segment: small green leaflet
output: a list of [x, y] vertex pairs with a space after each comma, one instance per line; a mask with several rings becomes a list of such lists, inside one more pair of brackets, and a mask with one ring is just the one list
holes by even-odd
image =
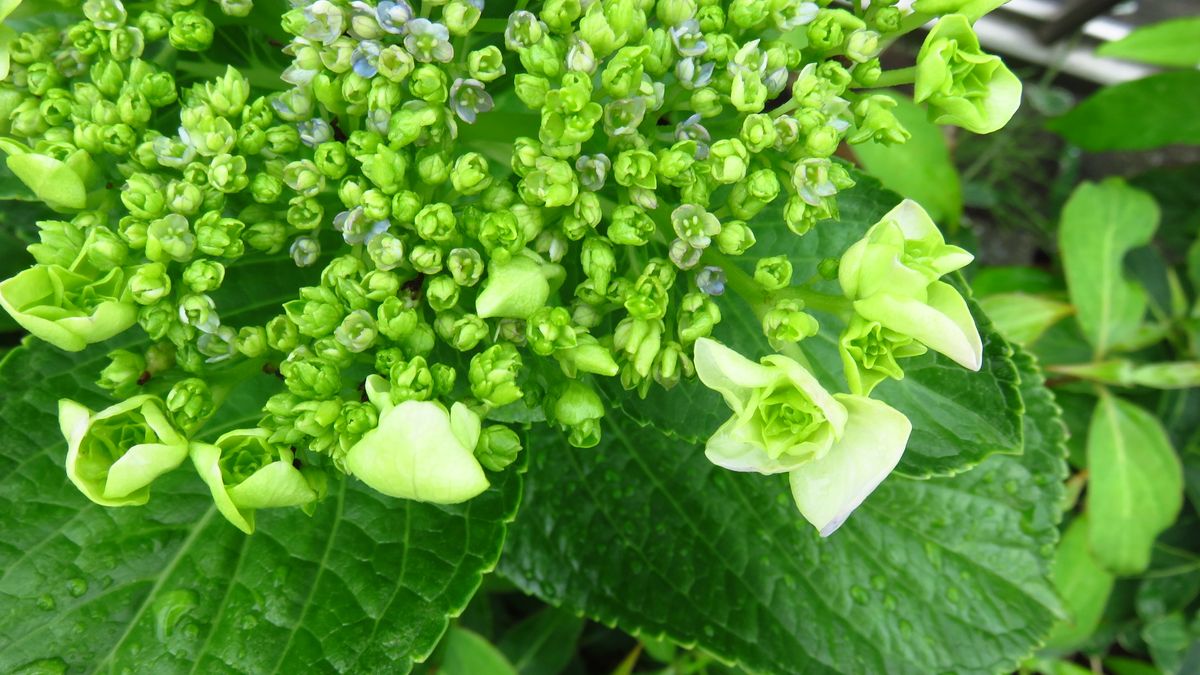
[[1048, 123], [1049, 128], [1085, 150], [1093, 152], [1116, 150], [1144, 150], [1175, 144], [1200, 145], [1200, 70], [1161, 73], [1144, 78], [1103, 88], [1062, 117], [1055, 118]]
[[1087, 509], [1091, 525], [1089, 529], [1092, 553], [1103, 567], [1118, 575], [1136, 575], [1148, 566], [1153, 545], [1158, 535], [1173, 523], [1183, 504], [1183, 479], [1181, 463], [1158, 419], [1146, 410], [1104, 391], [1100, 397], [1089, 428], [1087, 448], [1089, 475]]
[[1122, 261], [1130, 249], [1148, 244], [1158, 226], [1159, 210], [1151, 197], [1116, 178], [1099, 183], [1083, 183], [1075, 191], [1063, 209], [1059, 234], [1059, 244], [1071, 299], [1077, 311], [1077, 319], [1098, 358], [1136, 337], [1146, 311], [1147, 301], [1145, 290], [1125, 277]]
[[1126, 59], [1161, 66], [1187, 68], [1193, 68], [1200, 65], [1200, 17], [1191, 16], [1170, 20], [1138, 28], [1122, 39], [1101, 45], [1097, 50], [1098, 55]]

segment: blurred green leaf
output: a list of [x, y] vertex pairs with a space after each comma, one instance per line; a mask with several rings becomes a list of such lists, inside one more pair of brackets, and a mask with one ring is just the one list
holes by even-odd
[[1143, 192], [1130, 187], [1118, 179], [1109, 179], [1102, 183], [1084, 183], [1077, 188], [1063, 210], [1059, 234], [1059, 245], [1071, 299], [1077, 310], [1078, 321], [1098, 356], [1103, 356], [1114, 346], [1134, 339], [1143, 320], [1147, 303], [1146, 292], [1124, 276], [1123, 259], [1130, 249], [1148, 244], [1158, 224], [1159, 212], [1153, 199]]
[[970, 280], [971, 288], [976, 297], [983, 297], [1000, 293], [1022, 292], [1027, 293], [1045, 293], [1053, 291], [1061, 291], [1063, 287], [1062, 282], [1049, 271], [1044, 269], [1024, 266], [989, 266], [975, 271]]
[[980, 306], [992, 321], [995, 327], [1005, 339], [1023, 346], [1030, 344], [1038, 339], [1050, 326], [1073, 313], [1073, 307], [1066, 303], [1042, 296], [1022, 293], [1001, 293], [979, 299]]
[[1066, 609], [1067, 617], [1056, 624], [1047, 639], [1047, 647], [1053, 650], [1067, 651], [1087, 639], [1099, 624], [1114, 583], [1114, 577], [1096, 562], [1089, 551], [1089, 527], [1087, 514], [1078, 517], [1068, 526], [1060, 541], [1052, 573], [1053, 580]]
[[1104, 665], [1106, 669], [1114, 675], [1162, 675], [1161, 671], [1156, 668], [1151, 664], [1129, 658], [1121, 657], [1111, 657], [1104, 660]]
[[1138, 586], [1135, 598], [1135, 605], [1138, 616], [1145, 621], [1183, 610], [1200, 594], [1200, 558], [1190, 552], [1178, 549], [1160, 543], [1154, 550], [1151, 566]]
[[1197, 639], [1181, 611], [1147, 622], [1142, 631], [1142, 636], [1148, 646], [1155, 665], [1164, 671], [1170, 673], [1185, 673], [1182, 667], [1185, 656]]
[[501, 652], [484, 638], [476, 633], [459, 627], [452, 627], [446, 635], [441, 667], [437, 672], [443, 675], [517, 675], [517, 670], [509, 663]]
[[1107, 392], [1102, 392], [1089, 429], [1088, 445], [1090, 538], [1092, 553], [1105, 568], [1118, 575], [1136, 574], [1147, 568], [1155, 538], [1173, 523], [1182, 505], [1183, 478], [1180, 461], [1158, 419], [1140, 407], [1116, 397]]
[[1102, 45], [1096, 50], [1098, 55], [1119, 58], [1160, 66], [1188, 68], [1200, 65], [1200, 16], [1174, 19], [1138, 28], [1122, 39]]
[[960, 181], [941, 127], [929, 121], [925, 110], [906, 96], [895, 92], [882, 92], [897, 101], [898, 105], [893, 111], [897, 118], [912, 135], [908, 142], [900, 145], [886, 145], [870, 142], [852, 146], [853, 151], [863, 167], [887, 188], [920, 203], [939, 224], [957, 225], [962, 213], [963, 203]]
[[1113, 150], [1146, 150], [1174, 144], [1200, 145], [1200, 71], [1179, 71], [1157, 74], [1141, 79], [1103, 88], [1065, 115], [1048, 121], [1048, 127], [1085, 150], [1094, 152]]
[[521, 675], [555, 675], [563, 669], [573, 656], [585, 622], [583, 618], [564, 610], [548, 608], [525, 619], [504, 634], [497, 645]]

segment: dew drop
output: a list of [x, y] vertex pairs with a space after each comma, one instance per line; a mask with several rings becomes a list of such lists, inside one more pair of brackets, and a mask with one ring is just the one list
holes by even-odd
[[194, 591], [186, 589], [177, 589], [163, 594], [155, 600], [152, 606], [155, 619], [155, 629], [159, 640], [165, 640], [173, 631], [186, 614], [198, 604], [198, 597]]
[[72, 578], [67, 583], [67, 589], [70, 595], [74, 597], [79, 597], [86, 593], [88, 589], [88, 582], [82, 578]]
[[250, 630], [257, 626], [258, 620], [256, 616], [252, 614], [244, 614], [239, 621], [239, 628], [243, 630]]
[[1014, 494], [1018, 491], [1019, 485], [1015, 480], [1008, 480], [1003, 484], [1003, 488], [1006, 493], [1010, 494]]
[[850, 594], [854, 601], [860, 604], [864, 604], [868, 602], [869, 598], [869, 592], [864, 588], [855, 584], [850, 590]]
[[198, 637], [200, 633], [200, 628], [195, 622], [188, 622], [181, 630], [182, 634], [189, 639], [194, 639]]
[[925, 553], [931, 564], [936, 569], [941, 569], [942, 563], [942, 554], [937, 545], [932, 542], [927, 541], [924, 545]]
[[715, 636], [715, 628], [711, 625], [706, 625], [703, 627], [703, 631], [706, 636], [711, 637]]
[[39, 596], [36, 602], [36, 606], [40, 609], [46, 611], [53, 611], [56, 607], [56, 602], [52, 595], [44, 594]]
[[885, 576], [881, 574], [877, 574], [872, 577], [871, 582], [872, 587], [878, 590], [883, 590], [887, 585], [887, 580]]
[[891, 611], [895, 609], [897, 604], [896, 598], [890, 595], [885, 595], [883, 601], [883, 605], [886, 610]]
[[957, 588], [951, 586], [946, 593], [946, 597], [949, 602], [953, 604], [957, 604], [960, 599], [960, 594]]

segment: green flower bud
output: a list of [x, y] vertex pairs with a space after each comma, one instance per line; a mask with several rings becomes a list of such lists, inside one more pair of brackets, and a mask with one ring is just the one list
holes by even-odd
[[912, 136], [903, 126], [892, 111], [898, 104], [897, 99], [884, 95], [874, 95], [865, 97], [855, 105], [856, 127], [855, 131], [847, 137], [848, 142], [857, 144], [871, 141], [888, 145], [905, 143]]
[[484, 264], [480, 253], [472, 248], [455, 248], [450, 253], [446, 265], [455, 284], [465, 287], [471, 287], [478, 283], [484, 273]]
[[66, 464], [68, 477], [92, 502], [107, 506], [141, 505], [149, 500], [149, 485], [160, 475], [177, 467], [187, 455], [188, 442], [171, 424], [159, 399], [149, 396], [136, 396], [96, 413], [73, 401], [64, 399], [59, 402], [59, 421], [62, 432], [68, 443]]
[[163, 181], [158, 177], [150, 174], [136, 173], [129, 178], [121, 192], [121, 201], [133, 216], [143, 219], [154, 219], [164, 214], [166, 210], [166, 204]]
[[657, 167], [657, 157], [651, 152], [647, 150], [625, 150], [618, 154], [617, 158], [613, 165], [613, 175], [618, 184], [625, 186], [635, 186], [653, 190], [657, 187], [656, 173]]
[[468, 152], [459, 156], [455, 161], [453, 169], [450, 174], [450, 178], [455, 190], [464, 195], [472, 195], [480, 193], [492, 183], [487, 160], [481, 154], [474, 152]]
[[[628, 42], [634, 36], [628, 31], [640, 24], [644, 27], [645, 15], [635, 8], [632, 2], [619, 0], [611, 3], [592, 3], [579, 22], [579, 31], [582, 41], [590, 45], [597, 58], [604, 59]], [[635, 18], [635, 14], [641, 14], [641, 22]]]
[[773, 121], [769, 115], [757, 113], [747, 116], [743, 122], [742, 128], [739, 136], [750, 153], [757, 154], [774, 146], [778, 138], [778, 134]]
[[374, 317], [365, 310], [359, 309], [349, 313], [342, 321], [336, 329], [334, 335], [337, 342], [350, 352], [355, 353], [363, 352], [375, 343], [378, 332]]
[[711, 87], [703, 87], [695, 89], [691, 95], [689, 101], [691, 109], [697, 114], [705, 118], [715, 117], [721, 114], [722, 110], [721, 99], [721, 94]]
[[435, 327], [442, 326], [441, 336], [450, 346], [459, 351], [469, 351], [477, 347], [490, 333], [489, 327], [479, 316], [472, 314], [467, 314], [454, 319], [452, 313], [443, 313]]
[[439, 67], [432, 65], [423, 65], [416, 68], [409, 79], [409, 88], [413, 96], [433, 104], [443, 104], [449, 99], [449, 83], [446, 73]]
[[658, 355], [653, 366], [653, 380], [665, 389], [672, 389], [683, 377], [690, 377], [694, 372], [693, 365], [680, 344], [673, 342], [668, 342], [663, 346]]
[[219, 437], [214, 444], [198, 443], [192, 445], [190, 453], [196, 469], [209, 488], [220, 513], [239, 529], [248, 534], [253, 533], [255, 526], [255, 513], [257, 509], [302, 506], [314, 502], [319, 496], [303, 472], [295, 466], [295, 458], [292, 450], [274, 446], [269, 441], [270, 433], [263, 428], [233, 430]]
[[467, 60], [468, 71], [471, 78], [484, 82], [491, 82], [504, 75], [506, 71], [503, 61], [503, 55], [498, 47], [491, 45], [468, 53]]
[[564, 307], [544, 307], [532, 313], [527, 322], [526, 337], [529, 345], [534, 352], [543, 356], [552, 354], [561, 349], [572, 349], [577, 343], [575, 331], [573, 327], [570, 312]]
[[507, 342], [503, 342], [490, 347], [472, 357], [468, 373], [472, 394], [490, 408], [498, 408], [516, 401], [522, 398], [523, 392], [517, 384], [517, 380], [523, 366], [522, 359], [515, 346]]
[[727, 184], [737, 183], [746, 177], [749, 161], [749, 155], [745, 146], [738, 138], [718, 140], [710, 148], [708, 163], [709, 162], [713, 179], [720, 183]]
[[489, 264], [487, 277], [483, 287], [476, 300], [476, 310], [481, 318], [527, 318], [535, 311], [545, 305], [550, 293], [546, 265], [537, 261], [536, 256], [531, 253], [527, 255], [517, 255], [504, 262], [494, 260]]
[[599, 396], [593, 389], [578, 381], [570, 381], [555, 399], [551, 410], [553, 421], [568, 432], [568, 441], [573, 447], [584, 448], [593, 447], [599, 443], [601, 434], [600, 421], [604, 415], [603, 404]]
[[267, 335], [265, 328], [258, 326], [246, 326], [239, 329], [237, 333], [235, 345], [237, 352], [248, 358], [255, 359], [265, 355], [269, 347]]
[[115, 397], [126, 398], [134, 393], [148, 375], [146, 360], [142, 355], [126, 350], [115, 350], [107, 355], [109, 362], [101, 372], [96, 384], [102, 388], [111, 392]]
[[679, 338], [684, 345], [690, 344], [700, 338], [709, 336], [714, 328], [721, 320], [721, 314], [717, 305], [707, 293], [689, 293], [685, 295], [681, 303], [677, 322]]
[[176, 424], [186, 433], [196, 428], [208, 418], [215, 410], [215, 404], [210, 390], [205, 381], [197, 378], [189, 378], [177, 382], [171, 389], [166, 398], [166, 406]]
[[287, 388], [295, 395], [311, 399], [327, 399], [337, 394], [342, 387], [340, 370], [332, 363], [322, 358], [309, 357], [296, 360], [286, 360], [280, 364], [280, 372], [284, 377]]
[[977, 133], [990, 133], [1004, 126], [1019, 107], [1021, 98], [1021, 83], [998, 57], [983, 52], [969, 20], [961, 14], [953, 14], [940, 19], [928, 35], [917, 57], [914, 99], [917, 103], [928, 102], [932, 118], [936, 123], [956, 125]]
[[248, 80], [237, 70], [228, 65], [224, 75], [204, 85], [203, 90], [206, 100], [212, 111], [218, 115], [231, 118], [240, 114], [249, 97], [250, 87]]
[[361, 157], [363, 175], [377, 187], [385, 193], [393, 195], [400, 191], [405, 185], [405, 179], [404, 175], [407, 170], [408, 162], [405, 155], [392, 150], [385, 145], [378, 145], [371, 154]]
[[883, 327], [879, 322], [868, 321], [859, 316], [854, 316], [839, 340], [839, 351], [851, 393], [867, 397], [877, 384], [888, 378], [903, 379], [904, 373], [897, 359], [918, 356], [926, 352], [926, 348], [909, 337]]
[[340, 301], [332, 291], [323, 287], [307, 287], [300, 290], [300, 299], [287, 302], [283, 306], [288, 318], [295, 324], [301, 334], [313, 338], [323, 337], [332, 333], [341, 322], [343, 315], [343, 309]]
[[514, 81], [514, 88], [517, 95], [524, 104], [531, 109], [536, 110], [541, 109], [545, 103], [547, 93], [550, 88], [550, 84], [548, 80], [542, 77], [522, 73], [515, 76]]
[[488, 481], [473, 454], [481, 433], [481, 423], [478, 416], [460, 403], [454, 404], [449, 412], [440, 404], [428, 401], [406, 401], [381, 411], [378, 428], [368, 433], [346, 453], [345, 462], [350, 473], [382, 493], [399, 498], [435, 503], [459, 503], [475, 497], [488, 487]]
[[300, 335], [296, 324], [286, 316], [277, 316], [267, 323], [265, 327], [267, 344], [273, 351], [288, 353], [295, 349], [300, 339]]
[[182, 51], [189, 51], [198, 52], [206, 50], [211, 44], [214, 32], [214, 26], [203, 14], [192, 11], [183, 11], [172, 14], [172, 25], [168, 32], [168, 39], [173, 47]]
[[285, 216], [287, 223], [298, 230], [307, 231], [314, 230], [319, 227], [324, 217], [324, 209], [320, 202], [314, 197], [297, 197], [290, 203]]
[[767, 291], [776, 291], [790, 286], [793, 272], [792, 264], [785, 255], [765, 258], [761, 258], [757, 261], [754, 273], [754, 280], [762, 288]]
[[404, 246], [403, 241], [394, 235], [384, 231], [367, 242], [367, 254], [378, 270], [392, 270], [404, 262]]
[[231, 193], [238, 192], [246, 188], [250, 181], [246, 173], [247, 165], [244, 157], [227, 154], [222, 154], [214, 157], [209, 169], [209, 179], [212, 186], [224, 193]]
[[[195, 224], [196, 248], [204, 254], [217, 257], [234, 258], [240, 257], [245, 249], [240, 238], [245, 226], [242, 221], [232, 218], [221, 218], [217, 212], [210, 212], [198, 218]], [[247, 242], [260, 244], [264, 243], [256, 231], [248, 237]], [[263, 251], [272, 252], [283, 244], [280, 240], [277, 246], [255, 247]], [[261, 223], [257, 226], [260, 231], [269, 227], [272, 223]]]
[[815, 318], [803, 311], [803, 305], [800, 301], [789, 299], [781, 299], [775, 303], [773, 307], [764, 314], [762, 322], [764, 335], [774, 343], [798, 342], [817, 333], [819, 329], [819, 325]]
[[522, 449], [522, 445], [518, 434], [504, 425], [489, 425], [483, 429], [478, 444], [475, 449], [475, 456], [482, 466], [491, 471], [502, 471], [514, 462]]
[[443, 255], [441, 249], [434, 246], [424, 245], [419, 245], [413, 247], [410, 253], [409, 260], [410, 265], [420, 273], [428, 275], [433, 275], [442, 271], [443, 267]]
[[404, 301], [397, 297], [392, 297], [383, 301], [377, 311], [377, 326], [379, 333], [392, 340], [398, 341], [410, 335], [420, 322], [420, 318], [414, 309], [405, 306]]
[[436, 312], [442, 312], [451, 309], [457, 305], [460, 293], [458, 284], [450, 276], [440, 275], [429, 280], [426, 285], [425, 292], [426, 299], [432, 309]]
[[434, 382], [432, 373], [424, 357], [416, 356], [408, 361], [400, 361], [394, 364], [389, 372], [389, 381], [387, 393], [387, 401], [394, 405], [404, 401], [412, 401], [429, 400], [434, 394]]
[[614, 333], [614, 348], [627, 359], [634, 372], [642, 378], [649, 377], [654, 360], [657, 356], [662, 343], [663, 325], [662, 320], [631, 318], [620, 321]]
[[542, 155], [536, 160], [534, 170], [528, 173], [519, 183], [518, 190], [523, 200], [530, 204], [550, 207], [567, 206], [574, 202], [579, 193], [579, 187], [575, 172], [567, 162]]
[[171, 260], [183, 262], [190, 259], [195, 248], [196, 242], [195, 235], [191, 232], [187, 218], [177, 213], [173, 213], [151, 222], [147, 230], [145, 250], [146, 257], [159, 262], [166, 262]]
[[464, 0], [451, 0], [443, 9], [443, 18], [451, 35], [465, 36], [476, 26], [481, 14], [480, 9]]
[[99, 279], [92, 279], [54, 265], [36, 265], [0, 283], [0, 304], [16, 322], [35, 336], [67, 351], [80, 351], [88, 344], [106, 340], [124, 331], [136, 322], [136, 309], [126, 285], [123, 271], [116, 267]]
[[608, 229], [608, 237], [614, 244], [629, 246], [641, 246], [646, 244], [655, 231], [654, 222], [644, 210], [634, 205], [623, 205], [614, 210], [611, 223]]

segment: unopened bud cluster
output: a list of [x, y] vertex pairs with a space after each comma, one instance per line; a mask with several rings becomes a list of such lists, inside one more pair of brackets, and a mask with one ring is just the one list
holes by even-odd
[[[113, 352], [99, 384], [138, 403], [106, 416], [77, 407], [67, 412], [82, 425], [153, 419], [165, 444], [184, 443], [212, 414], [237, 376], [266, 369], [280, 379], [257, 427], [187, 451], [229, 519], [252, 530], [255, 471], [278, 474], [289, 490], [278, 505], [307, 505], [323, 493], [323, 472], [350, 472], [385, 493], [430, 501], [461, 501], [487, 488], [486, 474], [511, 464], [522, 446], [511, 420], [547, 420], [579, 448], [598, 444], [606, 406], [598, 391], [606, 378], [640, 394], [693, 377], [692, 347], [721, 321], [723, 302], [761, 302], [762, 329], [774, 344], [803, 340], [820, 327], [789, 289], [803, 285], [786, 257], [755, 257], [755, 239], [770, 227], [801, 236], [837, 214], [837, 195], [854, 183], [834, 154], [843, 142], [902, 143], [909, 136], [892, 113], [894, 99], [867, 91], [880, 77], [879, 50], [901, 24], [901, 10], [886, 1], [855, 11], [802, 0], [562, 0], [485, 7], [482, 1], [294, 0], [279, 22], [290, 37], [275, 66], [222, 67], [211, 80], [157, 63], [210, 64], [216, 26], [251, 14], [251, 0], [157, 0], [126, 6], [119, 0], [86, 0], [72, 25], [23, 31], [7, 50], [8, 74], [0, 88], [0, 144], [14, 173], [61, 217], [41, 223], [35, 267], [0, 285], [0, 301], [28, 330], [64, 349], [78, 350], [139, 325], [152, 342], [147, 350]], [[971, 90], [988, 82], [968, 72], [979, 50], [957, 23], [939, 33], [918, 71], [918, 93], [952, 123], [996, 117]], [[856, 320], [842, 342], [869, 390], [879, 376], [901, 376], [891, 357], [919, 353], [899, 328], [878, 317]], [[279, 257], [292, 261], [306, 281], [259, 324], [251, 313], [283, 279], [264, 278]], [[84, 492], [108, 503], [144, 500], [145, 484], [122, 491], [92, 484]], [[400, 475], [386, 443], [399, 444], [421, 476]], [[725, 293], [738, 275], [752, 280], [754, 295]], [[452, 458], [438, 464], [421, 453], [434, 442]], [[222, 474], [233, 456], [247, 461], [237, 476]]]

